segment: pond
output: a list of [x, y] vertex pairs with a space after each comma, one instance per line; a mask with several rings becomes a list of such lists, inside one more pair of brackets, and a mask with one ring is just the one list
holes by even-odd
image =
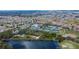
[[23, 41], [25, 40], [21, 41], [23, 40], [20, 41], [16, 40], [18, 41], [14, 40], [10, 40], [6, 41], [7, 44], [11, 46], [12, 46], [13, 49], [55, 49], [59, 48], [59, 43], [56, 41]]

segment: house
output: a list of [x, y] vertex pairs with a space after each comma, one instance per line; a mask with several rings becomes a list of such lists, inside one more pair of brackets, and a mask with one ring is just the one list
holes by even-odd
[[74, 31], [79, 31], [79, 25], [75, 25], [74, 27]]
[[0, 32], [4, 32], [5, 31], [5, 27], [4, 26], [0, 26]]

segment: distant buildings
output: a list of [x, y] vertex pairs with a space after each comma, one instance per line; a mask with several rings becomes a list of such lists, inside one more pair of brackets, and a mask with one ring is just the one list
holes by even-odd
[[[58, 29], [64, 27], [62, 28], [67, 28], [72, 29], [72, 26], [75, 31], [79, 31], [79, 25], [74, 26], [70, 24], [66, 23], [65, 24], [65, 20], [72, 20], [76, 19], [75, 15], [76, 16], [77, 16], [77, 21], [78, 20], [78, 16], [77, 15], [70, 14], [63, 14], [61, 15], [43, 15], [28, 17], [30, 16], [23, 16], [25, 17], [21, 16], [0, 16], [0, 25], [2, 25], [4, 26], [2, 27], [0, 27], [0, 30], [1, 32], [4, 31], [4, 28], [3, 27], [5, 27], [7, 28], [5, 29], [10, 29], [10, 28], [14, 30], [15, 32], [15, 29], [21, 30], [19, 29], [25, 29], [29, 27], [32, 27], [36, 29], [40, 29], [41, 26], [43, 26], [43, 24], [49, 24], [59, 26], [61, 27], [58, 27]], [[47, 32], [48, 30], [47, 29], [50, 28], [49, 29], [53, 31], [57, 29], [53, 26], [49, 26], [47, 27], [49, 28], [45, 28], [46, 30]], [[64, 20], [62, 20], [63, 18]], [[41, 24], [41, 25], [40, 26], [40, 24]]]
[[75, 25], [74, 27], [74, 31], [79, 31], [79, 25]]

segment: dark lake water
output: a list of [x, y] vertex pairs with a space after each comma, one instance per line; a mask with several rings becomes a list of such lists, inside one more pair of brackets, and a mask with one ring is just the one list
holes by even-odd
[[55, 49], [59, 48], [59, 45], [57, 41], [20, 41], [12, 40], [8, 40], [10, 41], [6, 41], [9, 45], [13, 47], [13, 49]]

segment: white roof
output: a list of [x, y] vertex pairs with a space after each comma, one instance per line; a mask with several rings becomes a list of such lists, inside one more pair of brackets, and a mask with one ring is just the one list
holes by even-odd
[[63, 37], [67, 37], [76, 38], [77, 36], [73, 34], [66, 34], [64, 35], [63, 36]]

